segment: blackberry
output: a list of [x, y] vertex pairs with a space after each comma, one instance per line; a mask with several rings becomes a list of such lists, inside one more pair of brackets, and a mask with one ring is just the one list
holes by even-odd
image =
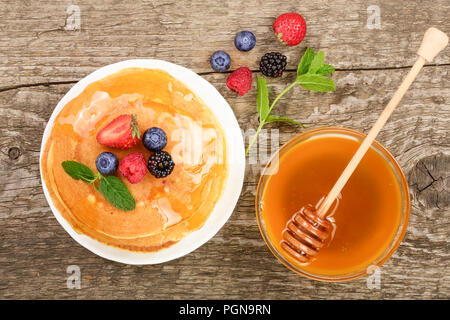
[[271, 77], [280, 77], [285, 69], [287, 64], [287, 57], [278, 52], [271, 52], [266, 54], [261, 58], [260, 65], [260, 70], [263, 75]]
[[162, 178], [166, 177], [171, 174], [175, 165], [170, 154], [165, 151], [158, 151], [151, 155], [148, 161], [147, 167], [150, 173], [157, 178]]

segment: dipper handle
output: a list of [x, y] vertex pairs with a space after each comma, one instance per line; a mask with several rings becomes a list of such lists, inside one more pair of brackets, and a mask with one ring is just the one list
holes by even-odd
[[390, 116], [422, 68], [426, 61], [431, 62], [438, 53], [445, 48], [448, 43], [448, 38], [446, 34], [435, 28], [429, 28], [425, 33], [422, 43], [417, 53], [419, 56], [411, 69], [395, 93], [362, 143], [325, 199], [320, 204], [317, 210], [317, 214], [320, 218], [324, 218], [332, 204], [343, 188], [363, 157]]

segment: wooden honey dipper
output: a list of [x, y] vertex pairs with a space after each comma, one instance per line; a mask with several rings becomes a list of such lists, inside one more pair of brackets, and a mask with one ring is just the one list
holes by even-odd
[[318, 253], [321, 248], [327, 244], [331, 237], [333, 230], [333, 226], [327, 217], [327, 212], [338, 196], [354, 171], [384, 125], [424, 65], [426, 61], [431, 62], [437, 54], [447, 46], [449, 40], [446, 34], [435, 28], [429, 28], [425, 33], [420, 47], [417, 53], [419, 56], [409, 72], [369, 132], [333, 187], [323, 201], [319, 202], [317, 209], [310, 205], [302, 208], [297, 212], [293, 216], [288, 222], [284, 231], [281, 245], [284, 250], [298, 261], [303, 264], [309, 263]]

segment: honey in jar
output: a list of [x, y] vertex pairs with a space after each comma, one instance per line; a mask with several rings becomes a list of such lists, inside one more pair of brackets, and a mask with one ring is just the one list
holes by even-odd
[[281, 248], [282, 234], [289, 219], [303, 206], [310, 204], [317, 204], [330, 190], [358, 148], [364, 136], [353, 130], [334, 128], [325, 128], [310, 131], [295, 138], [282, 147], [266, 168], [259, 185], [256, 200], [258, 220], [262, 234], [272, 252], [288, 267], [302, 274], [315, 279], [333, 281], [350, 279], [367, 273], [367, 268], [373, 265], [381, 265], [395, 250], [404, 234], [409, 214], [409, 199], [405, 179], [398, 165], [393, 158], [382, 146], [375, 142], [364, 157], [342, 191], [336, 208], [328, 218], [333, 222], [334, 228], [333, 238], [323, 247], [312, 261], [306, 264], [301, 264]]

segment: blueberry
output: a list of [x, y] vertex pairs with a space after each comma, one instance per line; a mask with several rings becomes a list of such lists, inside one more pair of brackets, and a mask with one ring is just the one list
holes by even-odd
[[224, 72], [230, 68], [231, 63], [231, 59], [229, 55], [224, 51], [217, 51], [212, 54], [210, 61], [211, 66], [215, 71], [220, 72]]
[[159, 151], [161, 150], [166, 146], [167, 142], [167, 137], [165, 132], [161, 129], [156, 127], [153, 127], [145, 131], [142, 139], [144, 146], [149, 150], [153, 152]]
[[256, 43], [256, 38], [254, 34], [252, 32], [248, 31], [242, 31], [238, 33], [237, 34], [235, 38], [235, 45], [238, 50], [243, 51], [249, 51], [254, 48], [254, 47]]
[[106, 175], [110, 175], [115, 173], [117, 171], [119, 163], [117, 156], [115, 154], [108, 152], [102, 152], [97, 158], [95, 163], [96, 163], [97, 170], [102, 174]]

